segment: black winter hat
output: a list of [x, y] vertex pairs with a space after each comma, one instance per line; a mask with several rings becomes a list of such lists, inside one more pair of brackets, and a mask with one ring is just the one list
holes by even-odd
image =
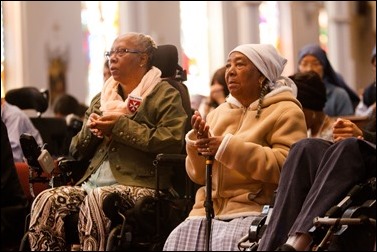
[[297, 98], [304, 108], [310, 109], [316, 111], [323, 111], [326, 101], [326, 89], [324, 84], [320, 77], [316, 72], [310, 71], [311, 72], [300, 73], [300, 72], [293, 75], [289, 76], [295, 83], [297, 86]]

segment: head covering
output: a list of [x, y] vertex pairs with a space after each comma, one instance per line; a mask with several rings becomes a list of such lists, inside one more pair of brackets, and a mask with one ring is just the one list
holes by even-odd
[[228, 58], [232, 52], [239, 52], [245, 55], [269, 81], [270, 88], [273, 90], [281, 86], [288, 86], [292, 88], [292, 92], [296, 97], [297, 91], [295, 84], [288, 78], [281, 75], [288, 60], [278, 54], [277, 50], [271, 45], [267, 44], [244, 44], [238, 46], [231, 51], [228, 55]]
[[287, 60], [279, 55], [276, 50], [272, 45], [262, 44], [246, 44], [238, 46], [229, 53], [229, 55], [235, 51], [240, 52], [250, 59], [253, 63], [266, 78], [272, 82], [279, 78], [286, 64]]
[[323, 111], [326, 101], [326, 89], [324, 84], [319, 75], [313, 71], [303, 73], [299, 72], [293, 75], [289, 76], [295, 83], [298, 89], [297, 98], [300, 102], [304, 108], [310, 109], [316, 111]]
[[359, 96], [348, 86], [340, 75], [334, 71], [327, 57], [326, 53], [319, 45], [315, 44], [309, 44], [305, 46], [299, 51], [298, 62], [300, 63], [303, 57], [307, 55], [312, 55], [318, 59], [323, 67], [324, 71], [323, 80], [324, 83], [332, 84], [336, 86], [340, 87], [346, 90], [350, 98], [353, 103], [358, 103], [359, 101]]

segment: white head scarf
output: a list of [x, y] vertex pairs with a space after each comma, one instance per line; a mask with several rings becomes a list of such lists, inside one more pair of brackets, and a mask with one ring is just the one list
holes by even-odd
[[289, 87], [296, 98], [297, 94], [297, 88], [293, 81], [290, 79], [281, 75], [288, 60], [278, 54], [277, 50], [271, 45], [267, 44], [244, 44], [238, 46], [231, 51], [228, 56], [234, 52], [239, 52], [245, 55], [258, 69], [269, 81], [269, 85], [271, 90], [277, 89], [283, 86]]

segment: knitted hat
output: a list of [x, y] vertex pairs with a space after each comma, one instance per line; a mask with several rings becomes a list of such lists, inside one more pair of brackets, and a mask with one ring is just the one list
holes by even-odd
[[316, 111], [322, 111], [325, 105], [326, 101], [326, 89], [323, 82], [318, 74], [312, 71], [308, 72], [302, 73], [297, 73], [288, 77], [293, 80], [297, 86], [298, 91], [297, 98], [304, 108], [310, 109]]

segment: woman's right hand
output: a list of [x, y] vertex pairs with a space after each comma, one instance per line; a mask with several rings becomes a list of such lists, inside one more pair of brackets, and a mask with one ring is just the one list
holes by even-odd
[[361, 129], [357, 127], [357, 125], [351, 121], [346, 119], [339, 118], [334, 122], [333, 127], [333, 141], [336, 142], [351, 137], [356, 137], [360, 139], [363, 139], [363, 133]]
[[103, 132], [97, 128], [97, 126], [96, 121], [99, 120], [100, 117], [101, 116], [95, 113], [91, 113], [87, 121], [87, 123], [86, 125], [92, 133], [94, 135], [99, 138], [103, 138]]
[[206, 122], [202, 117], [198, 111], [195, 111], [194, 114], [191, 119], [191, 123], [192, 127], [196, 133], [198, 139], [201, 138], [208, 138], [209, 136], [209, 127], [206, 123]]

